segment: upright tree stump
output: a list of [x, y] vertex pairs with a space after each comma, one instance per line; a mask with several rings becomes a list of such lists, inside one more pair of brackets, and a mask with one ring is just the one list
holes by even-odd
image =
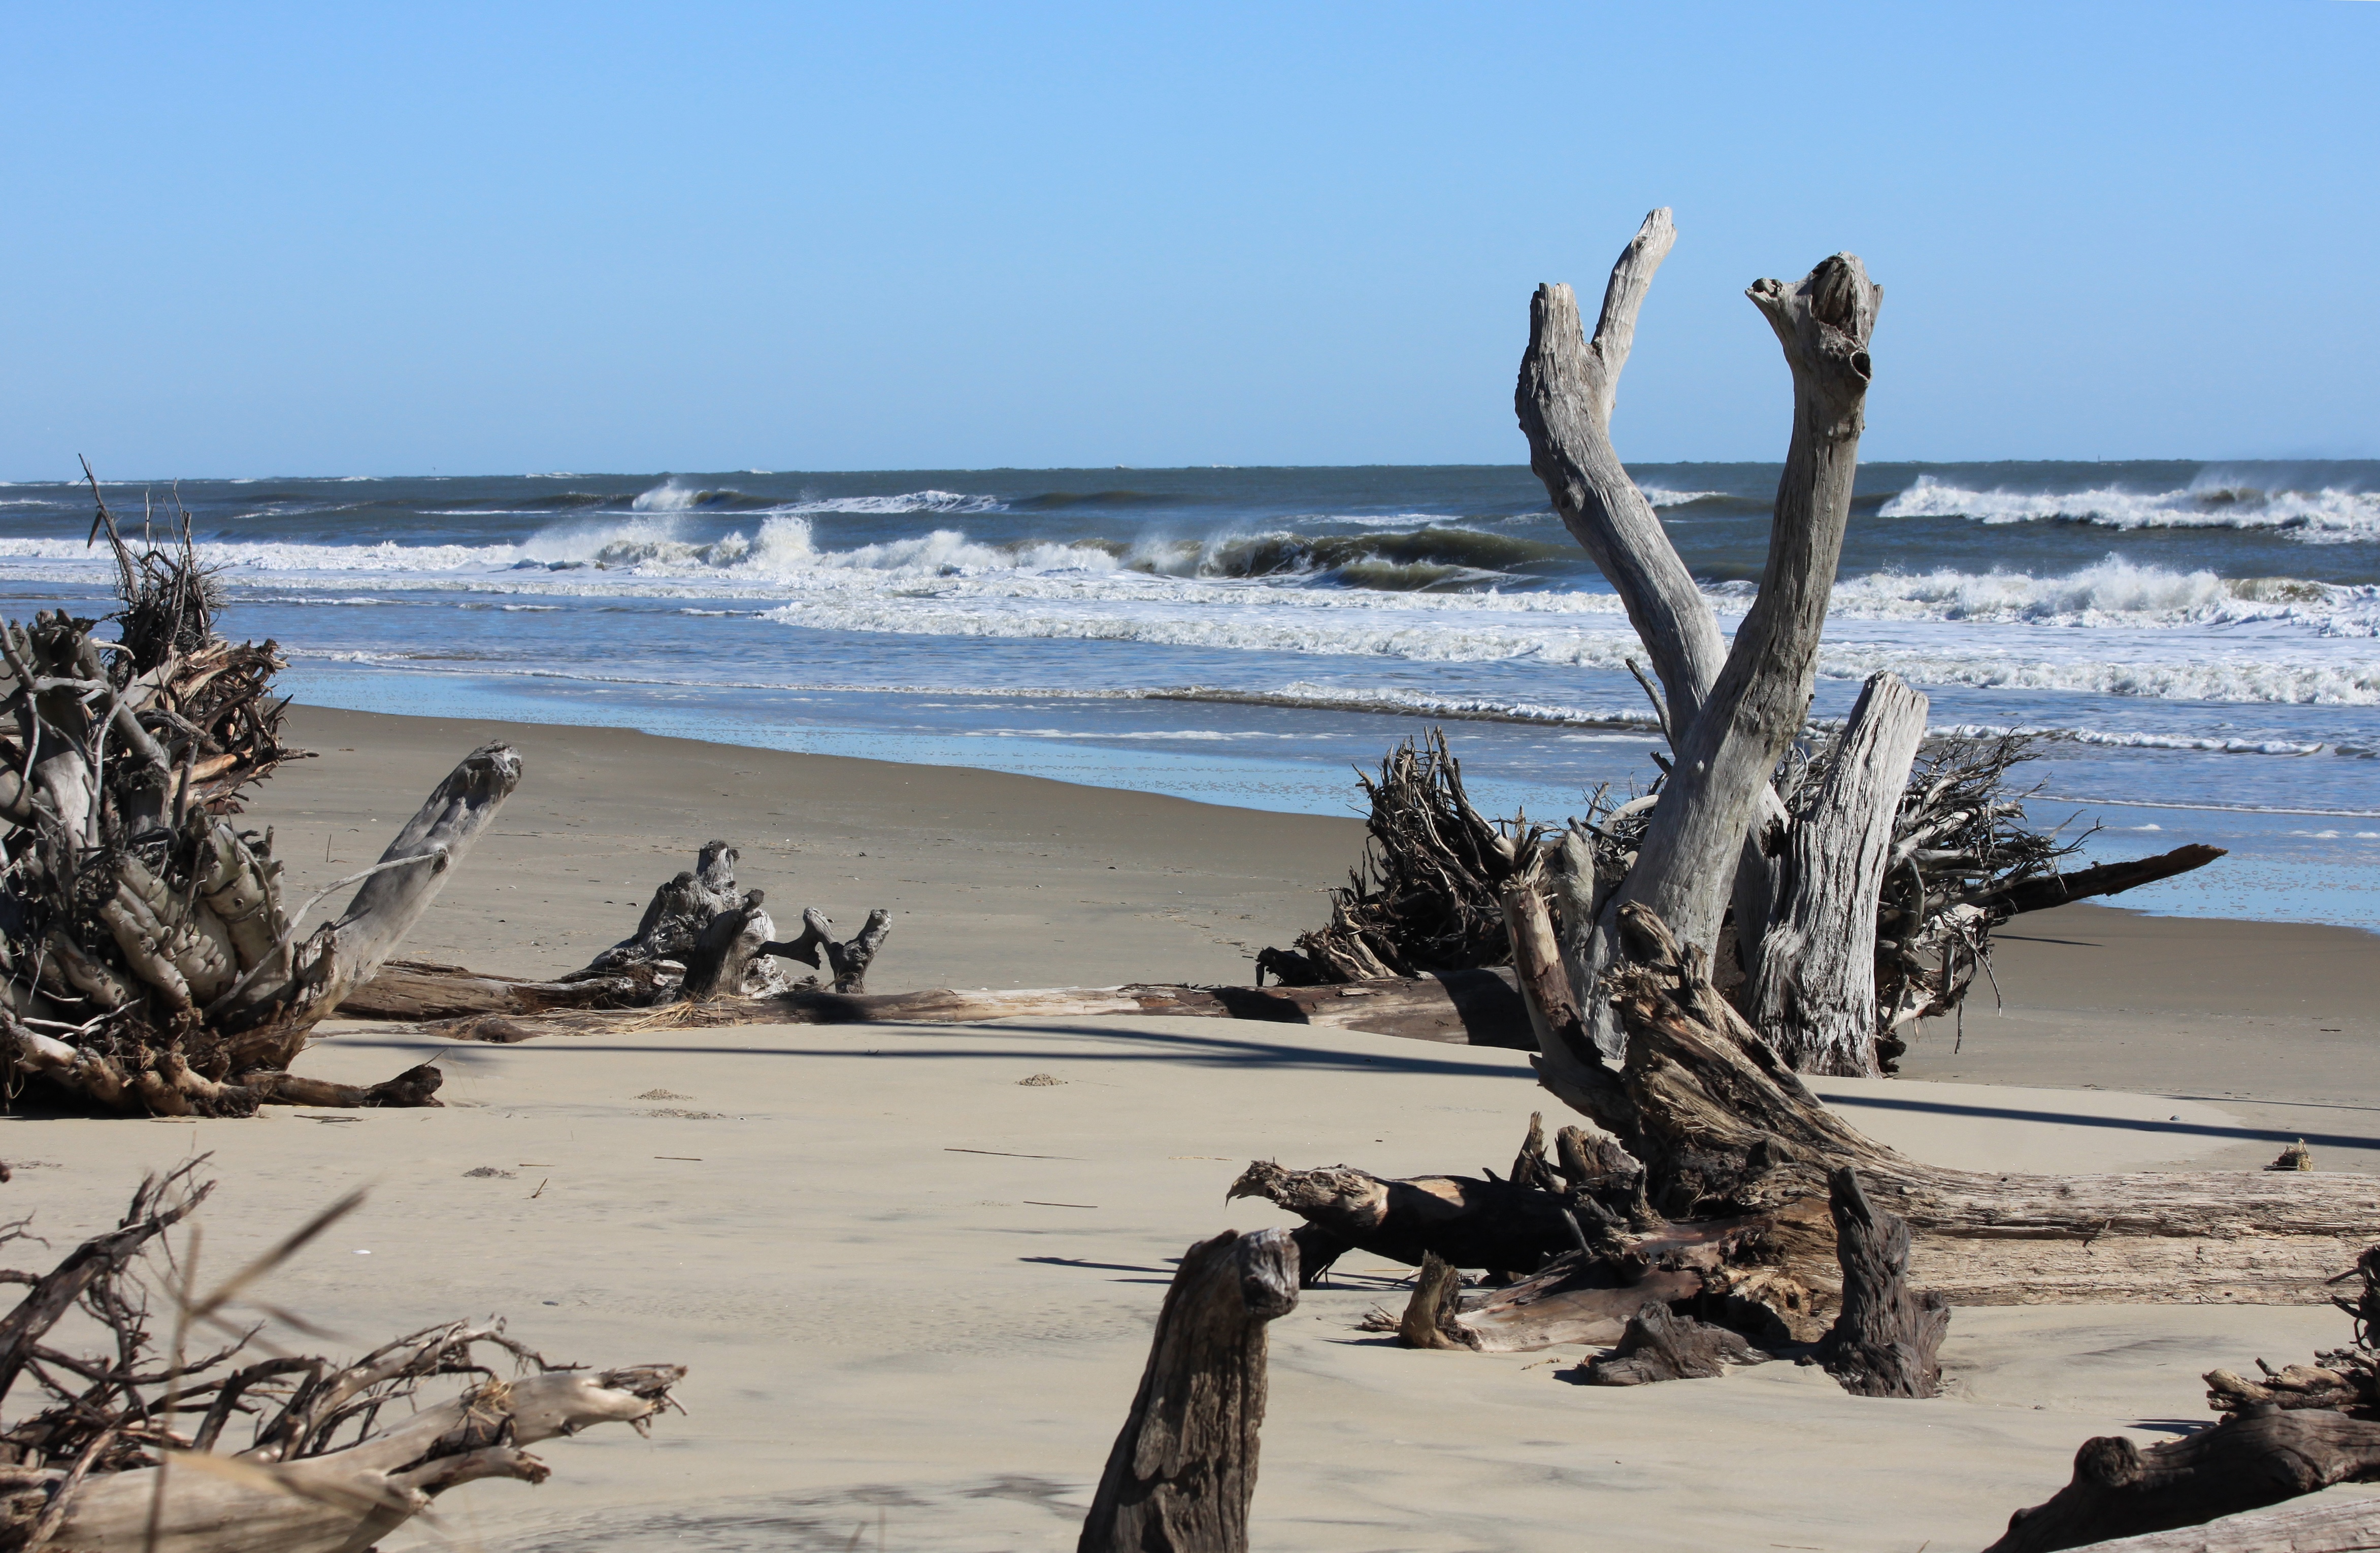
[[1836, 1323], [1819, 1347], [1818, 1360], [1852, 1395], [1927, 1399], [1940, 1394], [1938, 1350], [1949, 1320], [1949, 1309], [1939, 1294], [1910, 1291], [1906, 1279], [1911, 1236], [1903, 1219], [1871, 1206], [1853, 1170], [1846, 1166], [1829, 1171], [1830, 1211], [1837, 1233], [1837, 1253], [1842, 1274], [1841, 1303]]
[[1272, 1230], [1244, 1235], [1230, 1231], [1187, 1250], [1160, 1313], [1144, 1377], [1110, 1456], [1078, 1543], [1079, 1553], [1243, 1553], [1247, 1547], [1247, 1512], [1257, 1473], [1259, 1436], [1267, 1395], [1267, 1324], [1295, 1307], [1299, 1281], [1297, 1248], [1286, 1231]]

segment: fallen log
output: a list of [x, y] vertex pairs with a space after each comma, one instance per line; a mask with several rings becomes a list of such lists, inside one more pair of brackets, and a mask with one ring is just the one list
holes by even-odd
[[1139, 1388], [1108, 1460], [1077, 1543], [1079, 1553], [1245, 1553], [1267, 1395], [1267, 1324], [1295, 1308], [1300, 1280], [1297, 1250], [1286, 1231], [1269, 1231], [1245, 1235], [1230, 1231], [1189, 1247], [1166, 1293]]
[[[2276, 1411], [2257, 1416], [2232, 1418], [2197, 1435], [2143, 1450], [2120, 1436], [2089, 1439], [2077, 1452], [2071, 1481], [2046, 1503], [2014, 1512], [2007, 1532], [1985, 1553], [2048, 1553], [2184, 1527], [2265, 1507], [2337, 1484], [2380, 1480], [2380, 1424], [2351, 1420], [2335, 1413]], [[2296, 1547], [2289, 1543], [2261, 1542], [2258, 1547]], [[2369, 1500], [2357, 1507], [2369, 1515]]]
[[1062, 1019], [1125, 1014], [1228, 1018], [1351, 1029], [1409, 1038], [1529, 1050], [1536, 1044], [1509, 972], [1475, 971], [1373, 982], [1296, 987], [1233, 988], [1160, 984], [1003, 990], [937, 989], [876, 994], [794, 989], [757, 998], [724, 998], [644, 1013], [533, 1007], [553, 983], [511, 983], [462, 971], [446, 979], [411, 966], [389, 992], [369, 986], [348, 1006], [357, 1017], [379, 1017], [371, 1010], [407, 1008], [442, 1009], [483, 1001], [499, 1005], [486, 1013], [427, 1023], [424, 1032], [458, 1039], [514, 1041], [552, 1034], [593, 1034], [611, 1029], [653, 1027], [657, 1014], [684, 1018], [690, 1025], [829, 1025], [856, 1023], [967, 1024], [1015, 1018]]
[[2333, 1498], [2288, 1509], [2228, 1516], [2198, 1525], [2086, 1545], [2088, 1553], [2374, 1553], [2380, 1548], [2380, 1502], [2369, 1498]]

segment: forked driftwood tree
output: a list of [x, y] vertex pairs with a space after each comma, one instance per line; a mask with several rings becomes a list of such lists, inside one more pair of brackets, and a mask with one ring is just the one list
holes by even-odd
[[[1799, 1338], [1846, 1304], [1828, 1179], [1849, 1170], [1909, 1232], [1907, 1284], [1945, 1303], [2305, 1300], [2361, 1248], [2380, 1208], [2380, 1185], [2362, 1177], [2290, 1172], [2038, 1177], [1952, 1171], [1920, 1163], [1864, 1136], [1820, 1103], [1793, 1071], [1875, 1072], [1874, 954], [1860, 937], [1879, 923], [1900, 949], [1928, 921], [1958, 924], [2204, 862], [2212, 848], [2067, 876], [1997, 878], [1966, 854], [2006, 819], [1990, 792], [2009, 746], [1909, 772], [1925, 703], [1888, 675], [1875, 679], [1810, 782], [1779, 783], [1782, 756], [1806, 722], [1819, 638], [1848, 511], [1878, 297], [1855, 258], [1838, 254], [1798, 283], [1757, 282], [1749, 294], [1775, 331], [1793, 376], [1795, 416], [1760, 593], [1723, 654], [1706, 606], [1609, 447], [1608, 417], [1645, 287], [1673, 234], [1657, 211], [1616, 266], [1595, 338], [1585, 339], [1566, 287], [1537, 292], [1517, 400], [1536, 467], [1562, 516], [1614, 581], [1661, 674], [1675, 761], [1655, 801], [1623, 806], [1625, 858], [1578, 829], [1538, 854], [1555, 867], [1515, 867], [1500, 889], [1516, 984], [1529, 1008], [1540, 1079], [1633, 1163], [1665, 1229], [1614, 1225], [1568, 1281], [1626, 1285], [1650, 1266], [1694, 1271], [1698, 1292], [1765, 1304]], [[1509, 1205], [1465, 1189], [1388, 1231], [1451, 1262], [1493, 1237], [1480, 1219]], [[1713, 982], [1720, 928], [1731, 904], [1747, 1006], [1769, 1022], [1757, 1028]], [[1901, 866], [1933, 850], [1949, 888], [1921, 879], [1883, 915]], [[1281, 1203], [1336, 1231], [1301, 1195], [1313, 1173], [1271, 1168]], [[1892, 1325], [1922, 1340], [1929, 1301], [1896, 1305]]]
[[[87, 1241], [45, 1274], [8, 1273], [27, 1292], [0, 1323], [0, 1405], [30, 1378], [42, 1397], [33, 1412], [0, 1418], [0, 1551], [33, 1553], [45, 1547], [82, 1553], [352, 1553], [398, 1527], [451, 1487], [487, 1477], [541, 1483], [549, 1469], [524, 1448], [603, 1422], [623, 1422], [644, 1433], [686, 1372], [672, 1365], [595, 1371], [553, 1366], [492, 1325], [449, 1321], [395, 1340], [346, 1365], [296, 1354], [246, 1355], [258, 1329], [233, 1320], [245, 1292], [357, 1203], [345, 1199], [209, 1293], [189, 1286], [190, 1257], [173, 1264], [151, 1256], [212, 1189], [194, 1180], [205, 1159], [142, 1183], [117, 1229]], [[53, 1328], [77, 1315], [106, 1335], [104, 1350], [76, 1353], [52, 1346]], [[426, 1401], [421, 1389], [442, 1377], [465, 1377], [456, 1395]], [[185, 1352], [185, 1336], [203, 1332], [228, 1340], [204, 1354]], [[170, 1313], [151, 1311], [152, 1286], [170, 1296]], [[0, 1239], [24, 1238], [21, 1219]], [[172, 1339], [158, 1342], [161, 1316]]]
[[[261, 1104], [435, 1105], [436, 1070], [421, 1067], [369, 1089], [297, 1077], [286, 1071], [312, 1026], [376, 971], [468, 852], [520, 775], [517, 756], [500, 744], [475, 751], [436, 789], [376, 865], [299, 904], [285, 901], [271, 836], [237, 825], [243, 793], [287, 757], [269, 679], [282, 664], [273, 644], [231, 646], [213, 632], [214, 586], [198, 562], [185, 518], [178, 544], [128, 543], [103, 501], [92, 531], [111, 545], [120, 571], [116, 639], [95, 637], [96, 622], [56, 611], [0, 626], [1, 713], [14, 722], [0, 737], [0, 1028], [13, 1083], [43, 1082], [102, 1111], [245, 1115]], [[349, 884], [361, 886], [337, 919], [316, 926], [307, 918], [322, 898]]]

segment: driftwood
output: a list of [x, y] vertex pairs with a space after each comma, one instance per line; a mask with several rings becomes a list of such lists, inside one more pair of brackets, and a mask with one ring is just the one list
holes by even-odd
[[722, 998], [634, 1012], [558, 1008], [544, 1001], [552, 989], [572, 983], [513, 982], [460, 969], [407, 965], [402, 981], [373, 984], [349, 999], [345, 1011], [353, 1016], [436, 1020], [423, 1029], [448, 1038], [511, 1042], [558, 1033], [589, 1034], [617, 1028], [649, 1028], [674, 1019], [693, 1025], [887, 1023], [962, 1024], [1013, 1018], [1071, 1018], [1122, 1014], [1230, 1018], [1349, 1029], [1416, 1039], [1518, 1049], [1536, 1049], [1526, 1013], [1506, 972], [1471, 971], [1427, 977], [1309, 987], [1213, 988], [1170, 984], [1003, 990], [934, 989], [903, 993], [855, 994], [794, 989], [759, 998]]
[[[233, 647], [213, 633], [217, 587], [198, 563], [185, 516], [178, 544], [128, 544], [101, 501], [92, 537], [105, 536], [118, 564], [117, 639], [96, 638], [96, 623], [54, 611], [0, 627], [0, 712], [14, 722], [0, 745], [0, 1042], [12, 1073], [103, 1112], [243, 1115], [262, 1104], [434, 1104], [435, 1074], [419, 1071], [369, 1089], [295, 1079], [285, 1070], [313, 1025], [390, 955], [518, 781], [519, 762], [509, 747], [492, 744], [464, 760], [374, 865], [294, 908], [285, 901], [270, 836], [237, 826], [242, 793], [294, 753], [280, 744], [282, 706], [269, 696], [271, 676], [283, 665], [273, 644]], [[326, 895], [358, 886], [342, 916], [309, 931], [306, 916]]]
[[[2092, 1438], [2078, 1450], [2071, 1481], [2046, 1502], [2014, 1513], [2008, 1531], [1986, 1553], [2047, 1553], [2188, 1526], [2278, 1503], [2339, 1483], [2380, 1480], [2380, 1426], [2325, 1412], [2276, 1412], [2230, 1419], [2204, 1432], [2143, 1450], [2119, 1436]], [[2259, 1547], [2295, 1547], [2292, 1543], [2261, 1542]], [[2356, 1506], [2368, 1518], [2371, 1500]]]
[[1231, 1185], [1225, 1197], [1260, 1196], [1288, 1210], [1347, 1246], [1416, 1267], [1434, 1255], [1451, 1266], [1527, 1272], [1580, 1245], [1579, 1231], [1564, 1195], [1507, 1181], [1451, 1175], [1387, 1180], [1346, 1166], [1291, 1171], [1271, 1161], [1255, 1161]]
[[1606, 993], [1628, 1033], [1629, 1055], [1619, 1073], [1596, 1068], [1576, 1086], [1540, 1065], [1548, 1085], [1610, 1131], [1644, 1167], [1652, 1207], [1676, 1219], [1754, 1216], [1795, 1228], [1779, 1264], [1814, 1290], [1836, 1281], [1831, 1233], [1803, 1234], [1827, 1199], [1829, 1171], [1856, 1168], [1870, 1197], [1906, 1221], [1912, 1235], [1909, 1279], [1953, 1304], [2123, 1302], [2295, 1303], [2322, 1296], [2332, 1269], [2353, 1262], [2380, 1210], [2380, 1182], [2350, 1174], [2230, 1172], [2039, 1176], [1955, 1171], [1914, 1161], [1864, 1136], [1825, 1108], [1711, 987], [1698, 954], [1682, 950], [1656, 916], [1638, 908], [1621, 914], [1634, 964], [1610, 979]]
[[[175, 1328], [227, 1331], [229, 1345], [205, 1355], [155, 1352], [136, 1263], [206, 1198], [211, 1185], [193, 1181], [204, 1159], [142, 1183], [118, 1229], [86, 1242], [46, 1275], [7, 1274], [30, 1289], [0, 1325], [0, 1403], [30, 1376], [46, 1404], [0, 1426], [0, 1548], [71, 1548], [85, 1553], [337, 1553], [365, 1547], [419, 1512], [443, 1490], [485, 1476], [541, 1482], [548, 1469], [523, 1447], [601, 1422], [623, 1421], [643, 1432], [684, 1372], [670, 1365], [601, 1371], [554, 1368], [494, 1327], [449, 1322], [402, 1337], [349, 1364], [284, 1354], [239, 1363], [255, 1332], [230, 1320], [240, 1290], [318, 1234], [359, 1199], [336, 1204], [210, 1296], [158, 1269], [176, 1303]], [[78, 1356], [46, 1346], [47, 1334], [68, 1312], [79, 1312], [112, 1338], [105, 1351]], [[417, 1405], [421, 1384], [447, 1374], [475, 1378], [451, 1401]], [[506, 1379], [477, 1355], [493, 1348], [528, 1373]], [[249, 1444], [235, 1450], [225, 1437], [237, 1417], [254, 1420]]]
[[2374, 1553], [2380, 1548], [2380, 1502], [2369, 1498], [2324, 1499], [2309, 1505], [2220, 1518], [2199, 1525], [2087, 1545], [2093, 1553]]
[[1247, 1518], [1258, 1468], [1259, 1433], [1267, 1400], [1267, 1324], [1295, 1308], [1300, 1280], [1298, 1252], [1286, 1231], [1269, 1231], [1245, 1235], [1230, 1231], [1189, 1247], [1176, 1272], [1158, 1317], [1148, 1363], [1127, 1417], [1109, 1457], [1077, 1544], [1081, 1553], [1243, 1553], [1248, 1545]]
[[1839, 1311], [1833, 1327], [1814, 1356], [1852, 1395], [1927, 1399], [1940, 1394], [1939, 1348], [1951, 1315], [1939, 1295], [1909, 1290], [1906, 1280], [1910, 1238], [1906, 1224], [1896, 1215], [1876, 1209], [1864, 1195], [1855, 1171], [1842, 1166], [1830, 1174], [1830, 1210], [1841, 1278]]
[[1496, 965], [1509, 958], [1501, 916], [1494, 906], [1498, 890], [1534, 850], [1542, 831], [1522, 818], [1509, 822], [1486, 819], [1472, 807], [1442, 730], [1433, 728], [1420, 744], [1408, 739], [1384, 758], [1378, 781], [1356, 770], [1369, 804], [1366, 854], [1346, 885], [1333, 892], [1330, 921], [1323, 928], [1298, 935], [1294, 950], [1266, 949], [1257, 957], [1257, 983], [1269, 974], [1285, 986], [1356, 982]]
[[2204, 1374], [2210, 1408], [2224, 1413], [2250, 1413], [2265, 1408], [2337, 1410], [2365, 1421], [2380, 1422], [2380, 1349], [2374, 1345], [2380, 1333], [2380, 1244], [2366, 1249], [2350, 1270], [2330, 1280], [2334, 1284], [2359, 1278], [2362, 1288], [2354, 1299], [2334, 1296], [2330, 1303], [2354, 1318], [2350, 1345], [2316, 1354], [2313, 1365], [2289, 1365], [2277, 1371], [2259, 1358], [2260, 1381], [2221, 1367]]
[[1747, 1016], [1783, 1061], [1797, 1072], [1860, 1076], [1878, 1074], [1876, 970], [1876, 904], [1891, 855], [1894, 814], [1925, 730], [1927, 701], [1893, 675], [1879, 673], [1866, 683], [1808, 808], [1795, 818], [1773, 873], [1780, 900], [1771, 911], [1757, 969], [1745, 994]]
[[[340, 1012], [348, 1018], [431, 1021], [648, 1008], [678, 1001], [731, 1007], [757, 999], [853, 998], [864, 994], [866, 975], [890, 933], [890, 912], [876, 909], [849, 940], [838, 940], [832, 923], [815, 908], [802, 911], [802, 931], [791, 940], [779, 940], [761, 891], [738, 892], [735, 873], [739, 853], [724, 841], [711, 841], [699, 851], [696, 866], [657, 887], [634, 932], [578, 970], [552, 979], [503, 977], [427, 962], [395, 962], [345, 995]], [[521, 1039], [535, 1032], [499, 1021], [476, 1026], [465, 1038]], [[782, 970], [779, 960], [798, 961], [826, 974], [794, 981]], [[800, 1017], [789, 1009], [783, 1018], [746, 1022], [835, 1023], [832, 1018]]]
[[1632, 1386], [1680, 1379], [1718, 1377], [1729, 1367], [1767, 1362], [1773, 1356], [1755, 1347], [1736, 1331], [1673, 1313], [1669, 1304], [1651, 1303], [1633, 1315], [1613, 1351], [1584, 1360], [1578, 1369], [1585, 1383], [1604, 1386]]

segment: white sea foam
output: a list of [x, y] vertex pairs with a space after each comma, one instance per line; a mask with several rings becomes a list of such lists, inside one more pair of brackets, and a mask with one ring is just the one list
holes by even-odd
[[2349, 542], [2380, 540], [2380, 493], [2327, 488], [2313, 491], [2267, 491], [2210, 471], [2187, 489], [2144, 493], [2109, 485], [2074, 492], [1969, 489], [1925, 474], [1879, 509], [1884, 517], [1966, 517], [1992, 525], [2063, 519], [2120, 529], [2153, 528], [2209, 528], [2277, 530], [2309, 542]]

